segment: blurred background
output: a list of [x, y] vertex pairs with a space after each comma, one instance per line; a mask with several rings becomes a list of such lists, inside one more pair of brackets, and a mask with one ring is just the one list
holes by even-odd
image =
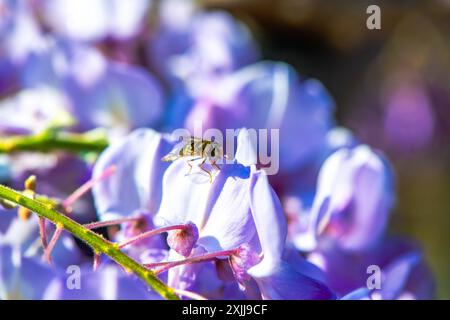
[[[200, 2], [204, 7], [226, 9], [249, 26], [261, 45], [265, 59], [281, 60], [290, 63], [303, 75], [320, 79], [331, 93], [337, 104], [337, 118], [340, 124], [353, 130], [360, 140], [384, 151], [392, 162], [397, 176], [397, 205], [391, 221], [391, 231], [413, 237], [418, 240], [437, 278], [438, 298], [450, 299], [450, 80], [450, 1], [395, 1], [259, 0], [234, 1], [211, 0]], [[381, 7], [381, 30], [367, 30], [366, 25], [366, 9], [371, 3]]]

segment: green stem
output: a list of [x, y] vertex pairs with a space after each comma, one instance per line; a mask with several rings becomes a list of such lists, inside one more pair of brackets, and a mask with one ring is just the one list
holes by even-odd
[[100, 152], [108, 146], [108, 142], [106, 136], [98, 132], [92, 131], [84, 133], [69, 133], [49, 130], [39, 134], [33, 135], [0, 137], [0, 153], [9, 153], [17, 151], [33, 151], [48, 152], [56, 150], [62, 150], [76, 152], [90, 152], [88, 151]]
[[47, 205], [39, 201], [29, 198], [18, 192], [0, 184], [0, 197], [30, 210], [54, 223], [57, 227], [61, 227], [88, 244], [97, 253], [101, 253], [110, 257], [126, 270], [134, 273], [164, 298], [169, 299], [178, 299], [173, 290], [158, 279], [153, 271], [149, 270], [131, 258], [120, 250], [117, 244], [112, 243], [66, 216], [53, 209], [51, 205]]

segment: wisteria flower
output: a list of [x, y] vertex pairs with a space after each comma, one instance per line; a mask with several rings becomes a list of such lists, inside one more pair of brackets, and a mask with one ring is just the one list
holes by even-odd
[[[319, 249], [309, 254], [308, 259], [324, 271], [326, 283], [341, 297], [351, 293], [356, 294], [345, 298], [350, 299], [382, 299], [386, 300], [399, 299], [432, 299], [435, 294], [435, 285], [429, 267], [423, 258], [423, 254], [416, 244], [409, 239], [388, 238], [375, 247], [368, 250], [353, 252], [346, 251], [335, 245]], [[373, 273], [368, 271], [370, 266], [374, 266], [382, 273], [374, 275], [379, 278], [379, 287], [368, 287], [368, 279]], [[352, 292], [360, 288], [365, 288], [357, 292]]]
[[22, 1], [9, 1], [5, 0], [0, 2], [1, 9], [0, 12], [0, 36], [2, 40], [0, 43], [0, 94], [2, 95], [20, 88], [20, 73], [28, 64], [29, 60], [33, 58], [35, 54], [41, 52], [45, 47], [45, 41], [38, 25], [32, 14], [31, 8], [28, 2]]
[[[19, 92], [12, 97], [5, 99], [0, 102], [0, 133], [7, 134], [34, 134], [41, 133], [47, 129], [70, 126], [74, 124], [74, 120], [71, 115], [69, 107], [69, 103], [65, 97], [58, 91], [53, 88], [46, 86], [39, 86], [39, 87], [27, 89]], [[21, 117], [16, 117], [17, 113], [23, 114]]]
[[79, 266], [73, 265], [79, 273], [79, 278], [71, 280], [72, 269], [59, 269], [48, 265], [34, 258], [25, 256], [16, 248], [5, 245], [0, 245], [0, 298], [11, 300], [109, 300], [159, 299], [156, 294], [148, 290], [137, 280], [126, 275], [117, 266], [105, 265], [94, 273], [88, 265]]
[[[212, 183], [198, 184], [186, 178], [186, 164], [182, 159], [172, 164], [167, 170], [164, 176], [163, 195], [161, 206], [155, 219], [161, 225], [175, 225], [193, 223], [199, 231], [177, 239], [180, 243], [169, 243], [174, 251], [188, 244], [190, 248], [192, 237], [198, 238], [197, 245], [205, 250], [207, 258], [229, 258], [234, 275], [243, 286], [252, 278], [257, 282], [263, 298], [281, 299], [286, 298], [305, 298], [311, 295], [317, 298], [332, 298], [332, 293], [321, 283], [300, 273], [282, 259], [286, 234], [286, 222], [278, 198], [272, 189], [264, 172], [238, 164], [224, 165]], [[187, 257], [185, 265], [196, 259], [195, 255]], [[174, 266], [181, 262], [174, 261]]]
[[291, 66], [284, 63], [276, 62], [261, 62], [241, 69], [221, 79], [219, 83], [209, 83], [204, 85], [200, 93], [193, 95], [192, 99], [185, 102], [191, 106], [187, 108], [182, 103], [178, 106], [181, 113], [187, 112], [183, 125], [194, 133], [197, 126], [205, 130], [209, 128], [217, 128], [225, 132], [226, 129], [237, 129], [241, 127], [260, 129], [279, 129], [280, 172], [286, 172], [293, 171], [319, 155], [326, 146], [326, 139], [328, 131], [333, 127], [334, 121], [332, 115], [334, 103], [324, 87], [319, 81], [311, 79], [301, 80]]
[[257, 46], [246, 26], [240, 23], [227, 13], [220, 11], [204, 12], [197, 9], [193, 1], [170, 0], [162, 2], [155, 33], [149, 43], [149, 57], [152, 64], [166, 80], [173, 82], [179, 79], [185, 80], [185, 85], [192, 88], [221, 76], [257, 60], [259, 53]]
[[[17, 212], [13, 211], [16, 215], [11, 215], [11, 213], [1, 212], [5, 215], [0, 218], [8, 224], [4, 231], [0, 231], [0, 245], [5, 246], [9, 246], [16, 250], [22, 255], [29, 257], [33, 257], [36, 261], [45, 261], [44, 257], [44, 253], [41, 246], [40, 234], [38, 217], [33, 215], [28, 220], [24, 220], [18, 217]], [[73, 264], [77, 264], [86, 263], [87, 261], [74, 239], [70, 234], [63, 232], [60, 241], [55, 246], [53, 250], [52, 258], [53, 264], [61, 269]], [[49, 238], [54, 228], [47, 228], [46, 231]]]
[[389, 167], [384, 159], [365, 145], [361, 145], [354, 148], [342, 148], [331, 155], [324, 163], [319, 174], [316, 193], [311, 210], [307, 218], [309, 222], [305, 232], [299, 232], [298, 238], [294, 241], [301, 250], [310, 250], [316, 247], [320, 239], [333, 239], [342, 247], [349, 250], [360, 250], [376, 245], [383, 234], [388, 220], [390, 210], [393, 203], [393, 183], [392, 174]]
[[115, 166], [115, 173], [106, 179], [102, 180], [93, 187], [93, 192], [98, 215], [102, 221], [120, 218], [141, 211], [155, 215], [159, 208], [162, 195], [162, 177], [168, 165], [160, 159], [173, 148], [173, 142], [167, 137], [151, 129], [139, 129], [112, 145], [102, 153], [94, 168], [94, 177], [100, 176], [108, 167]]
[[87, 130], [99, 127], [107, 128], [119, 134], [123, 134], [137, 127], [150, 126], [155, 126], [160, 119], [162, 109], [163, 97], [159, 84], [148, 72], [139, 67], [111, 61], [107, 59], [95, 48], [61, 39], [48, 44], [48, 48], [34, 60], [30, 62], [22, 77], [24, 86], [31, 87], [43, 84], [53, 87], [61, 92], [68, 101], [71, 113], [75, 119], [79, 130]]

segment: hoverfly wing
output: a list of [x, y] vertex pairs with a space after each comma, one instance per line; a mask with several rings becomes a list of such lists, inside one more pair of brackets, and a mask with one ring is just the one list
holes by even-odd
[[172, 162], [178, 159], [179, 159], [180, 156], [174, 153], [171, 152], [169, 153], [162, 158], [161, 157], [161, 161], [166, 162]]
[[184, 143], [183, 142], [179, 142], [181, 143], [176, 144], [170, 152], [161, 159], [164, 162], [172, 162], [182, 157], [182, 152], [181, 152], [184, 147]]

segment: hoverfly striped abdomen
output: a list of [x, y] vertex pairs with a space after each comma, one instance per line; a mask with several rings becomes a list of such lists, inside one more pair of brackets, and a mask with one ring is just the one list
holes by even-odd
[[203, 166], [208, 159], [210, 165], [219, 170], [221, 169], [216, 165], [216, 161], [221, 157], [223, 157], [223, 152], [222, 152], [220, 144], [214, 141], [193, 137], [188, 137], [182, 141], [168, 154], [162, 158], [162, 161], [170, 162], [176, 160], [180, 158], [192, 158], [187, 160], [187, 163], [192, 170], [193, 161], [201, 160], [199, 167], [210, 176], [210, 181], [212, 181], [212, 177], [210, 172], [203, 167]]

